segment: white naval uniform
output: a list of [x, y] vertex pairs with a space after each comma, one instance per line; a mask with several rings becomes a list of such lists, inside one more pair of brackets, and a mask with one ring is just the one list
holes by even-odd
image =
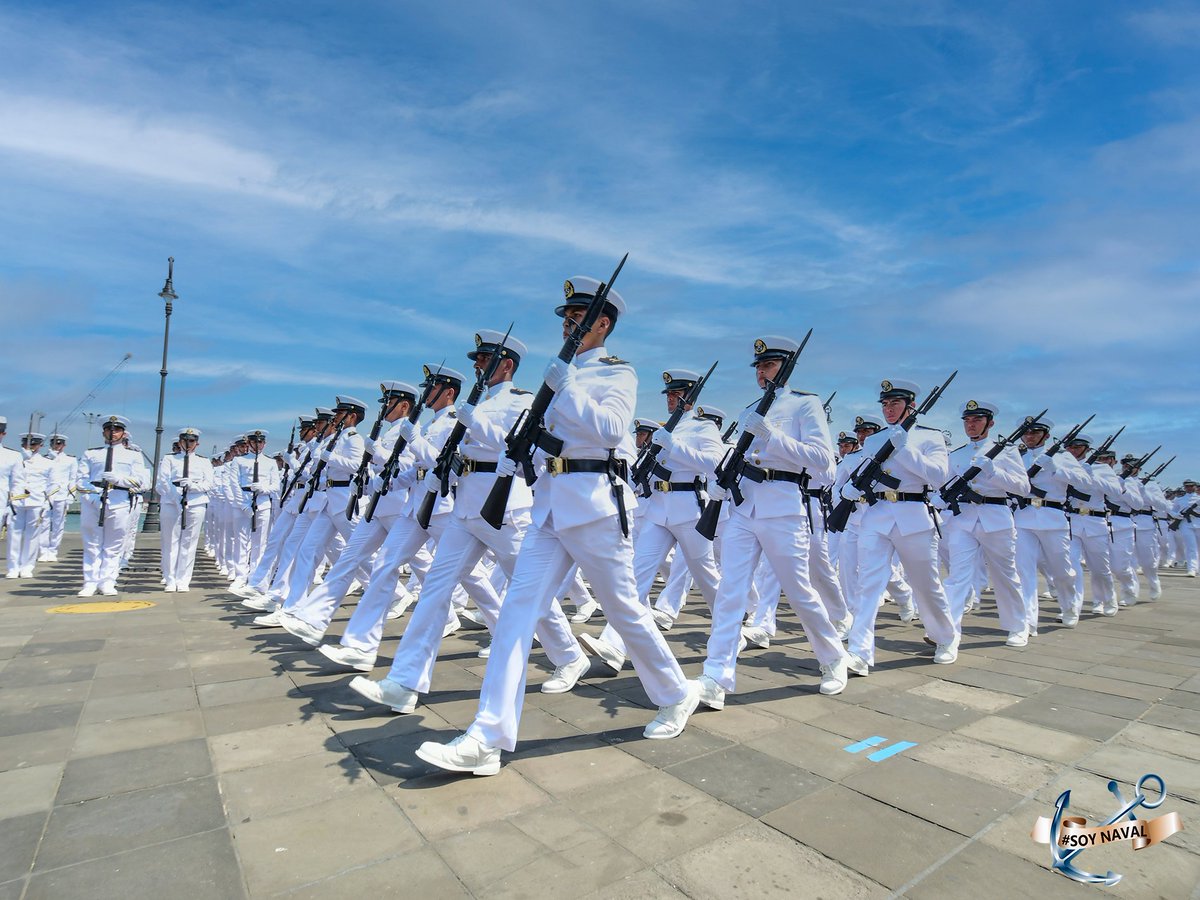
[[[418, 693], [428, 693], [452, 596], [459, 582], [479, 563], [486, 550], [491, 550], [498, 566], [508, 578], [512, 578], [521, 544], [529, 525], [533, 494], [522, 476], [514, 477], [502, 526], [496, 530], [481, 518], [482, 507], [496, 480], [495, 472], [469, 472], [472, 463], [494, 464], [506, 449], [505, 439], [518, 417], [532, 405], [532, 395], [507, 382], [491, 387], [473, 411], [472, 422], [459, 447], [466, 467], [456, 484], [453, 516], [438, 540], [432, 566], [424, 578], [420, 599], [406, 628], [386, 679]], [[535, 629], [552, 664], [557, 668], [581, 659], [582, 653], [557, 599], [553, 600]], [[479, 607], [489, 628], [494, 631], [502, 608]], [[423, 496], [425, 488], [419, 488], [416, 495]]]
[[184, 478], [184, 453], [166, 455], [160, 462], [158, 482], [156, 488], [160, 498], [160, 511], [163, 573], [168, 589], [189, 590], [196, 554], [208, 507], [208, 492], [214, 488], [214, 472], [210, 461], [201, 454], [191, 452], [187, 459], [187, 506], [186, 527], [182, 521], [183, 488], [175, 484]]
[[[1188, 576], [1196, 576], [1200, 570], [1200, 491], [1192, 493], [1185, 493], [1174, 500], [1171, 511], [1175, 517], [1182, 519], [1177, 532], [1181, 537], [1183, 552], [1179, 560], [1185, 563]], [[1190, 510], [1190, 515], [1185, 518], [1184, 513]]]
[[[530, 526], [523, 542], [495, 632], [481, 693], [478, 714], [466, 733], [487, 746], [510, 750], [515, 749], [523, 701], [528, 660], [535, 629], [550, 611], [553, 599], [573, 563], [578, 564], [610, 621], [616, 625], [624, 640], [635, 669], [652, 703], [660, 708], [681, 702], [690, 690], [681, 668], [639, 597], [633, 571], [633, 543], [619, 523], [620, 502], [630, 519], [638, 501], [626, 482], [603, 473], [569, 472], [559, 475], [542, 474], [537, 483]], [[615, 456], [629, 465], [635, 457], [631, 435], [638, 381], [631, 365], [609, 357], [602, 346], [577, 355], [569, 377], [552, 401], [545, 416], [545, 427], [563, 442], [562, 456], [568, 459], [605, 460]], [[534, 460], [541, 467], [546, 456], [539, 451]]]
[[144, 490], [151, 478], [140, 453], [118, 445], [113, 448], [113, 464], [110, 473], [116, 477], [116, 483], [109, 488], [104, 526], [99, 524], [103, 487], [96, 485], [104, 480], [107, 447], [89, 449], [80, 457], [74, 484], [81, 503], [81, 534], [83, 541], [83, 575], [85, 588], [114, 589], [120, 562], [120, 555], [131, 523], [129, 515], [132, 493]]
[[1118, 601], [1120, 606], [1131, 606], [1137, 604], [1139, 589], [1136, 568], [1135, 532], [1134, 511], [1141, 508], [1142, 498], [1137, 489], [1137, 479], [1120, 477], [1115, 468], [1111, 468], [1111, 483], [1115, 487], [1105, 493], [1112, 505], [1110, 509], [1113, 543], [1111, 557], [1114, 579], [1118, 589]]
[[[765, 557], [804, 629], [820, 667], [837, 664], [846, 653], [822, 602], [810, 584], [808, 568], [809, 541], [808, 506], [800, 484], [782, 480], [755, 481], [743, 476], [739, 486], [744, 500], [738, 505], [731, 498], [725, 504], [733, 506], [722, 537], [722, 572], [703, 672], [727, 692], [736, 691], [736, 664], [742, 624], [759, 559]], [[823, 406], [815, 395], [793, 391], [777, 395], [764, 420], [773, 430], [767, 439], [756, 435], [748, 448], [746, 462], [760, 469], [803, 476], [816, 472], [826, 481], [833, 479], [835, 460]]]
[[1127, 490], [1131, 497], [1135, 494], [1139, 503], [1134, 507], [1132, 519], [1135, 533], [1135, 552], [1137, 563], [1148, 586], [1148, 599], [1152, 601], [1159, 599], [1162, 592], [1158, 571], [1159, 558], [1158, 535], [1155, 519], [1155, 501], [1148, 488], [1139, 477], [1132, 477], [1126, 480]]
[[10, 522], [7, 563], [9, 578], [32, 577], [39, 554], [44, 520], [48, 510], [48, 497], [53, 473], [51, 460], [39, 453], [29, 453], [23, 450], [24, 490], [10, 496], [9, 501], [15, 512]]
[[[679, 420], [674, 430], [671, 449], [661, 450], [651, 480], [651, 495], [638, 501], [639, 522], [634, 542], [634, 573], [639, 595], [647, 605], [656, 574], [672, 548], [678, 543], [676, 564], [682, 559], [710, 610], [714, 609], [721, 576], [714, 557], [713, 542], [707, 540], [695, 530], [708, 496], [704, 488], [727, 449], [714, 422], [688, 411]], [[625, 647], [616, 628], [610, 620], [599, 637], [625, 656]], [[700, 485], [691, 490], [679, 489], [688, 484]]]
[[1017, 565], [1026, 612], [1026, 623], [1031, 635], [1036, 635], [1038, 626], [1038, 565], [1040, 556], [1052, 588], [1057, 595], [1061, 613], [1065, 616], [1078, 614], [1083, 599], [1076, 587], [1074, 570], [1071, 566], [1069, 524], [1065, 510], [1066, 490], [1070, 486], [1083, 493], [1091, 494], [1095, 476], [1064, 450], [1051, 457], [1047, 455], [1048, 444], [1022, 454], [1022, 462], [1027, 472], [1036, 465], [1041, 468], [1031, 480], [1030, 492], [1014, 514], [1017, 530]]
[[[246, 453], [232, 461], [233, 473], [231, 479], [236, 478], [237, 498], [233, 522], [236, 532], [236, 542], [232, 564], [233, 573], [240, 582], [245, 583], [249, 575], [257, 568], [267, 544], [274, 500], [278, 497], [280, 489], [280, 473], [274, 458], [265, 454]], [[261, 486], [257, 489], [250, 488], [256, 481]]]
[[296, 551], [312, 518], [299, 514], [299, 507], [305, 494], [308, 481], [316, 465], [316, 456], [322, 444], [318, 438], [311, 438], [299, 446], [295, 458], [286, 458], [290, 471], [286, 500], [281, 493], [279, 508], [274, 513], [268, 540], [259, 564], [247, 579], [248, 585], [262, 593], [270, 592], [280, 601], [288, 592], [291, 570]]
[[[888, 501], [882, 493], [883, 485], [877, 485], [878, 501], [865, 507], [859, 524], [858, 563], [860, 602], [849, 637], [849, 650], [870, 665], [874, 665], [875, 625], [879, 605], [892, 574], [892, 551], [898, 557], [913, 591], [927, 635], [940, 647], [953, 643], [960, 636], [960, 623], [954, 619], [940, 580], [937, 533], [931, 509], [919, 501]], [[948, 455], [942, 433], [917, 424], [910, 430], [904, 448], [893, 452], [883, 466], [883, 472], [899, 480], [896, 493], [919, 494], [946, 482], [949, 469]], [[867, 437], [861, 452], [865, 463], [893, 433], [890, 427]]]
[[1112, 540], [1103, 486], [1106, 479], [1115, 478], [1111, 468], [1104, 463], [1084, 464], [1092, 474], [1094, 483], [1090, 491], [1081, 491], [1077, 487], [1070, 500], [1071, 565], [1075, 571], [1076, 590], [1081, 599], [1084, 594], [1084, 566], [1085, 561], [1091, 587], [1091, 610], [1110, 616], [1117, 612], [1111, 563]]
[[77, 458], [64, 451], [51, 456], [53, 469], [49, 497], [50, 508], [49, 515], [49, 531], [46, 544], [42, 549], [42, 558], [46, 561], [55, 561], [64, 535], [67, 511], [71, 501], [75, 474], [78, 463]]
[[[977, 587], [976, 561], [981, 557], [986, 563], [994, 590], [1001, 629], [1011, 634], [1023, 632], [1026, 627], [1026, 617], [1016, 565], [1016, 531], [1012, 511], [1006, 500], [1010, 494], [1026, 494], [1029, 485], [1025, 470], [1015, 447], [1006, 447], [993, 461], [994, 469], [990, 476], [980, 473], [967, 484], [968, 489], [983, 498], [985, 502], [960, 501], [958, 513], [946, 518], [943, 535], [950, 556], [949, 573], [944, 585], [952, 614], [960, 625], [968, 597]], [[971, 441], [949, 453], [951, 479], [980, 463], [985, 455], [997, 443], [992, 438]]]
[[24, 492], [25, 480], [25, 470], [23, 464], [23, 457], [21, 453], [0, 445], [0, 505], [0, 524], [9, 523], [12, 516], [11, 499], [13, 495], [18, 495]]

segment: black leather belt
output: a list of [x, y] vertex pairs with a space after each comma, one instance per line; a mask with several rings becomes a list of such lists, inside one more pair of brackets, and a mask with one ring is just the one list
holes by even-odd
[[480, 461], [467, 458], [462, 458], [462, 464], [461, 475], [466, 475], [474, 473], [495, 473], [497, 469], [497, 462]]
[[965, 502], [974, 505], [1001, 505], [1008, 506], [1008, 498], [980, 496], [973, 498], [963, 498], [962, 502]]
[[1110, 515], [1123, 518], [1131, 518], [1134, 513], [1122, 511], [1112, 511]]
[[1076, 515], [1101, 518], [1106, 516], [1107, 514], [1105, 510], [1097, 510], [1084, 507], [1079, 509], [1073, 508], [1069, 508], [1069, 512]]
[[802, 491], [805, 496], [812, 499], [822, 499], [824, 490], [823, 488], [804, 488]]
[[651, 481], [651, 487], [656, 491], [665, 493], [682, 491], [692, 493], [706, 488], [706, 481], [671, 482], [659, 480]]
[[810, 481], [808, 474], [762, 468], [747, 463], [743, 468], [743, 476], [753, 482], [760, 483], [765, 481], [794, 483], [803, 487]]
[[331, 479], [327, 482], [329, 487], [345, 487], [349, 486], [353, 483], [351, 479], [343, 480], [335, 480]]
[[1034, 497], [1036, 498], [1021, 498], [1019, 501], [1021, 508], [1032, 507], [1043, 507], [1062, 511], [1066, 511], [1067, 507], [1063, 501], [1050, 500]]
[[913, 502], [926, 503], [929, 495], [925, 492], [901, 492], [886, 490], [881, 492], [875, 492], [876, 498], [892, 502]]
[[550, 457], [546, 459], [547, 472], [553, 476], [566, 474], [587, 473], [613, 474], [622, 479], [627, 479], [628, 464], [623, 460], [593, 459], [581, 459], [558, 457]]

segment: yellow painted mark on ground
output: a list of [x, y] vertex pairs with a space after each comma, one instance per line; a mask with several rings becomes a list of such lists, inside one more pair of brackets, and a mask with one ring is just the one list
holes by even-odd
[[126, 601], [100, 601], [88, 603], [77, 603], [62, 605], [48, 609], [47, 613], [58, 614], [85, 614], [118, 612], [143, 609], [157, 606], [154, 602], [143, 600], [130, 600]]

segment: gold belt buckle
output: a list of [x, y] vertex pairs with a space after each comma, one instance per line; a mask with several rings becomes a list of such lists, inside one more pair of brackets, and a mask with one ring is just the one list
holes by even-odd
[[899, 502], [899, 492], [892, 490], [885, 490], [883, 493], [884, 499], [890, 502]]
[[1044, 500], [1041, 498], [1031, 498], [1030, 505], [1036, 507], [1042, 507], [1044, 504]]
[[462, 463], [462, 475], [466, 475], [474, 473], [476, 470], [476, 461], [468, 458], [463, 458]]
[[1085, 506], [1081, 506], [1079, 509], [1079, 514], [1086, 516], [1090, 516], [1093, 511], [1091, 507]]
[[546, 462], [547, 472], [552, 476], [556, 476], [562, 474], [566, 471], [565, 460], [559, 457], [549, 457]]
[[671, 482], [660, 480], [654, 482], [652, 486], [656, 490], [660, 492], [670, 492], [672, 489]]

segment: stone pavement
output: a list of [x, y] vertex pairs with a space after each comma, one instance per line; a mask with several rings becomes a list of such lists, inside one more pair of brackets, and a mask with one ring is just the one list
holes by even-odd
[[[59, 564], [43, 565], [33, 580], [0, 581], [0, 899], [140, 897], [360, 897], [366, 895], [629, 897], [823, 896], [1014, 897], [1112, 892], [1127, 897], [1188, 897], [1200, 881], [1200, 582], [1167, 572], [1164, 598], [1062, 630], [1043, 606], [1043, 635], [1024, 650], [1005, 649], [992, 609], [971, 615], [957, 665], [932, 666], [918, 628], [901, 624], [890, 606], [881, 613], [881, 666], [835, 699], [817, 695], [817, 667], [790, 612], [770, 650], [746, 654], [736, 694], [723, 712], [699, 711], [680, 739], [655, 743], [639, 738], [653, 712], [635, 677], [595, 678], [569, 695], [542, 695], [547, 661], [534, 655], [520, 747], [494, 778], [451, 777], [431, 771], [412, 754], [419, 741], [452, 736], [472, 718], [484, 665], [475, 655], [484, 633], [465, 631], [445, 640], [432, 694], [413, 716], [366, 715], [340, 674], [286, 632], [255, 629], [235, 607], [206, 558], [190, 595], [161, 593], [153, 570], [157, 536], [143, 536], [121, 599], [153, 600], [152, 609], [85, 615], [47, 614], [49, 607], [78, 600], [80, 545], [70, 534]], [[1128, 843], [1090, 850], [1075, 860], [1082, 869], [1124, 873], [1114, 889], [1078, 885], [1048, 870], [1049, 850], [1028, 837], [1033, 823], [1069, 787], [1072, 813], [1102, 820], [1118, 807], [1105, 784], [1117, 778], [1125, 794], [1146, 771], [1164, 777], [1170, 798], [1149, 816], [1178, 810], [1186, 828], [1163, 844], [1133, 853]], [[668, 638], [689, 674], [698, 675], [708, 619], [694, 602]], [[845, 749], [873, 736], [885, 740], [855, 754]], [[380, 666], [389, 664], [396, 634], [382, 647]]]

